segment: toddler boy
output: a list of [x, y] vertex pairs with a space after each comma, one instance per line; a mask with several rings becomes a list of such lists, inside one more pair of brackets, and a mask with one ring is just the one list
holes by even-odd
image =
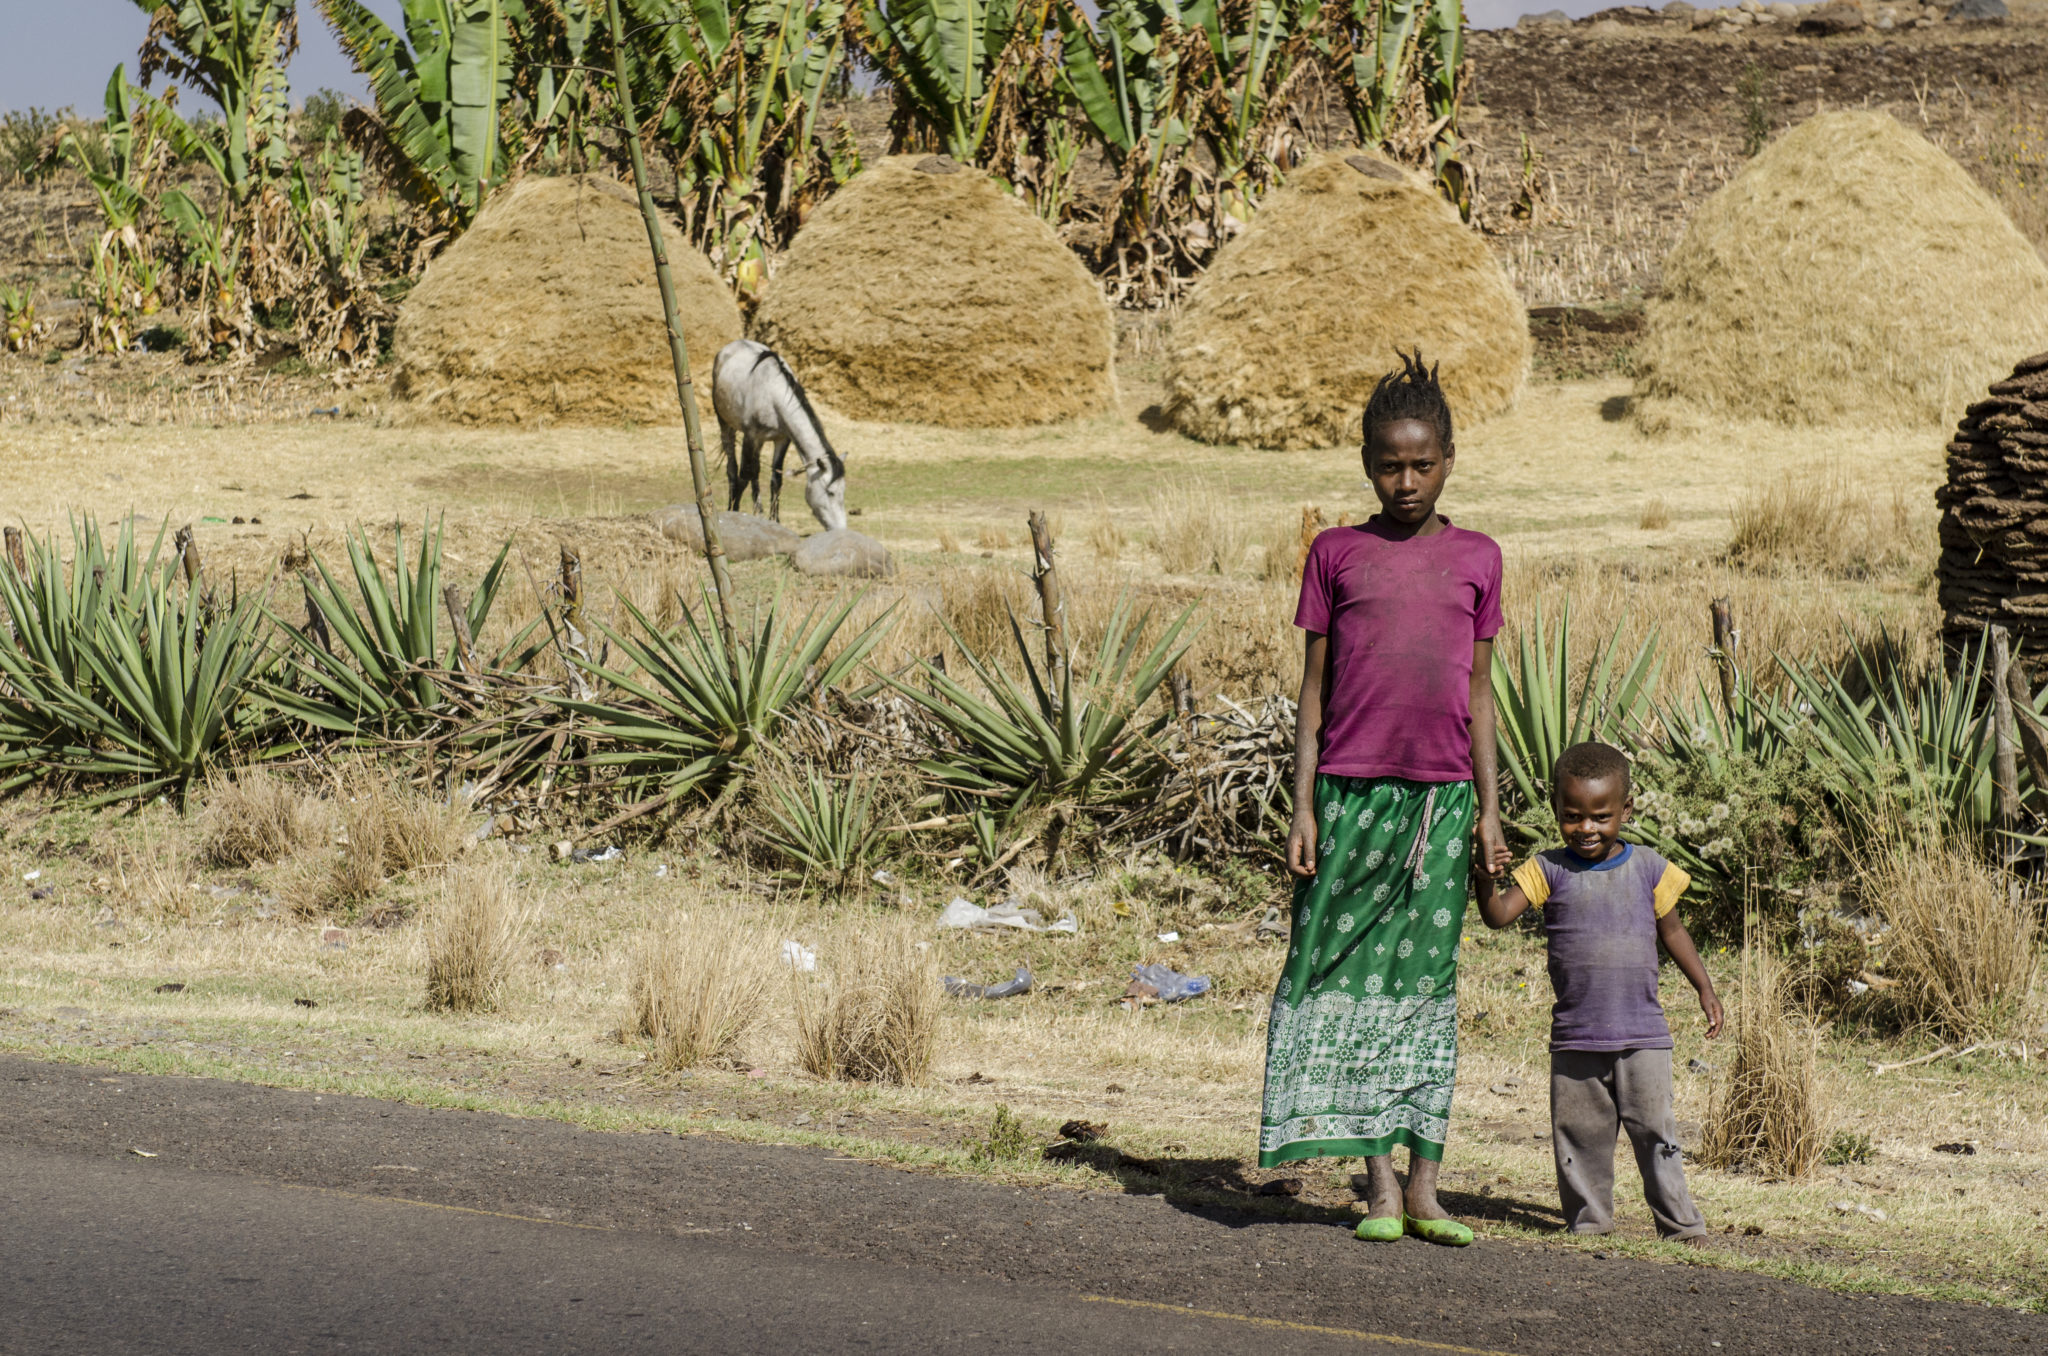
[[1502, 928], [1533, 906], [1541, 910], [1554, 998], [1550, 1051], [1552, 1135], [1558, 1184], [1567, 1226], [1574, 1234], [1607, 1234], [1613, 1229], [1613, 1159], [1618, 1127], [1628, 1132], [1659, 1235], [1691, 1243], [1705, 1235], [1704, 1220], [1687, 1190], [1673, 1112], [1672, 1037], [1657, 995], [1660, 941], [1697, 991], [1713, 1039], [1722, 1028], [1722, 1007], [1675, 906], [1690, 877], [1651, 849], [1619, 840], [1633, 808], [1629, 763], [1617, 749], [1590, 741], [1567, 748], [1555, 765], [1553, 803], [1565, 847], [1538, 853], [1514, 872], [1510, 886], [1496, 896], [1484, 874], [1478, 874], [1480, 914], [1491, 928]]

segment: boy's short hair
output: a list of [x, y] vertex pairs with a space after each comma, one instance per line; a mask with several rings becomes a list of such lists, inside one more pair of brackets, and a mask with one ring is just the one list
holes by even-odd
[[1625, 754], [1609, 745], [1594, 740], [1571, 745], [1558, 758], [1553, 771], [1553, 799], [1566, 780], [1603, 782], [1618, 778], [1624, 797], [1632, 795], [1631, 765]]

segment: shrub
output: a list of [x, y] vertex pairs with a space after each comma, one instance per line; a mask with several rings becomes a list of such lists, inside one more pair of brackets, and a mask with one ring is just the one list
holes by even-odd
[[1816, 1075], [1816, 1035], [1810, 1026], [1788, 1014], [1782, 965], [1753, 935], [1744, 950], [1740, 999], [1732, 1023], [1733, 1069], [1716, 1091], [1701, 1138], [1700, 1160], [1709, 1166], [1729, 1170], [1749, 1170], [1787, 1177], [1801, 1177], [1819, 1163], [1829, 1142]]
[[442, 895], [428, 944], [427, 1006], [430, 1010], [460, 1012], [490, 1011], [498, 1008], [512, 976], [523, 931], [523, 919], [513, 897], [513, 883], [509, 869], [502, 861], [478, 860], [448, 873], [443, 882]]
[[1822, 1157], [1823, 1164], [1830, 1166], [1843, 1166], [1869, 1163], [1875, 1155], [1870, 1135], [1866, 1133], [1843, 1130], [1834, 1132]]
[[729, 1068], [741, 1066], [747, 1041], [762, 1020], [770, 971], [770, 938], [757, 927], [730, 918], [685, 918], [643, 939], [632, 981], [635, 1030], [653, 1041], [655, 1062], [664, 1069], [677, 1070], [706, 1065]]
[[1994, 1039], [2011, 1033], [2028, 1010], [2040, 962], [2039, 923], [2033, 908], [2004, 874], [1951, 845], [1886, 851], [1866, 874], [1861, 887], [1866, 900], [1890, 925], [1882, 953], [1885, 973], [1898, 987], [1884, 991], [1905, 1019], [1959, 1042]]
[[970, 1136], [963, 1140], [962, 1147], [967, 1149], [971, 1163], [983, 1165], [1001, 1161], [1014, 1161], [1026, 1157], [1035, 1147], [1034, 1140], [1022, 1121], [1003, 1104], [997, 1104], [988, 1132], [981, 1136]]
[[794, 977], [798, 1064], [819, 1078], [907, 1084], [922, 1083], [934, 1062], [941, 991], [935, 958], [929, 948], [919, 950], [917, 934], [905, 924], [870, 919], [840, 928], [820, 942], [819, 971]]
[[215, 867], [241, 867], [283, 861], [300, 850], [318, 845], [325, 833], [330, 814], [321, 800], [301, 787], [264, 769], [244, 769], [231, 778], [217, 776], [209, 779], [202, 818], [204, 859]]

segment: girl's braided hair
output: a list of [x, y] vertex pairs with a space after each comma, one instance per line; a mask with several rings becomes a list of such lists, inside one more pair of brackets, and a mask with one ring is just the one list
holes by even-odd
[[1425, 365], [1418, 348], [1412, 355], [1395, 350], [1402, 363], [1402, 370], [1387, 373], [1378, 382], [1365, 409], [1363, 420], [1364, 443], [1369, 446], [1375, 429], [1400, 420], [1415, 420], [1431, 425], [1443, 450], [1451, 449], [1453, 441], [1451, 413], [1438, 379], [1438, 365]]

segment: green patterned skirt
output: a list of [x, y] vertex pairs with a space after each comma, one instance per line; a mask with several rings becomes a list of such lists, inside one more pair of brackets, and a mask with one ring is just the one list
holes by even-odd
[[1476, 801], [1471, 783], [1420, 783], [1394, 778], [1364, 779], [1317, 775], [1318, 873], [1297, 885], [1288, 958], [1272, 1004], [1260, 1144], [1261, 1167], [1311, 1157], [1381, 1155], [1402, 1144], [1428, 1159], [1441, 1159], [1454, 1088], [1457, 1056], [1456, 959], [1468, 894], [1469, 846]]

